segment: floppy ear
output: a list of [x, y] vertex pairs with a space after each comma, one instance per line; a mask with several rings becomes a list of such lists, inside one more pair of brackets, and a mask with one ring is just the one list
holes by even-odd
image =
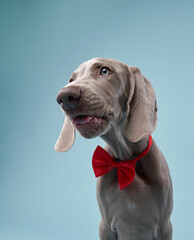
[[140, 70], [136, 67], [129, 67], [130, 78], [129, 81], [129, 96], [127, 104], [127, 121], [126, 130], [128, 139], [132, 142], [136, 142], [143, 138], [144, 136], [149, 135], [155, 130], [157, 121], [157, 104], [154, 91], [152, 86], [150, 82], [141, 74]]
[[57, 141], [55, 145], [54, 149], [59, 152], [64, 152], [70, 149], [72, 146], [75, 140], [75, 130], [71, 121], [66, 115], [65, 118], [63, 126]]

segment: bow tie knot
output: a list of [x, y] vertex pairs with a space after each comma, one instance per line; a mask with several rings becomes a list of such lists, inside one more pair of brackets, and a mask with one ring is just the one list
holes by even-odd
[[119, 166], [119, 164], [118, 163], [114, 163], [111, 165], [115, 168], [118, 168]]
[[148, 147], [139, 155], [134, 159], [120, 162], [116, 162], [113, 157], [108, 154], [104, 149], [99, 146], [98, 145], [93, 155], [92, 162], [94, 172], [96, 177], [102, 176], [103, 175], [109, 172], [114, 168], [117, 168], [117, 176], [119, 184], [120, 190], [121, 190], [130, 184], [131, 184], [135, 177], [135, 172], [136, 162], [147, 154], [150, 149], [152, 145], [152, 138], [150, 134], [149, 138]]

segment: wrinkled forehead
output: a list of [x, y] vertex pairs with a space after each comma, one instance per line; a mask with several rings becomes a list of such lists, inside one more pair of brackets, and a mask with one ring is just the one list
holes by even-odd
[[111, 69], [113, 72], [114, 70], [118, 73], [121, 72], [125, 69], [126, 65], [119, 61], [113, 59], [107, 58], [94, 58], [92, 59], [87, 61], [83, 63], [73, 72], [72, 77], [76, 78], [79, 77], [83, 77], [88, 75], [92, 73], [95, 69], [103, 67], [107, 67]]

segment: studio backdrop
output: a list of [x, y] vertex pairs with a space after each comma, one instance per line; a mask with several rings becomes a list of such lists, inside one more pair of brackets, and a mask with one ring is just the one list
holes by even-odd
[[57, 93], [67, 82], [72, 73], [81, 63], [94, 57], [106, 57], [119, 60], [130, 66], [138, 66], [143, 74], [150, 80], [155, 90], [158, 104], [158, 124], [153, 137], [166, 158], [170, 169], [174, 191], [174, 207], [171, 219], [173, 226], [173, 240], [192, 239], [194, 234], [193, 223], [194, 208], [193, 210], [194, 189], [193, 170], [194, 166], [193, 155], [194, 118], [193, 107], [194, 101], [193, 97], [194, 81], [193, 73], [194, 59], [194, 2], [188, 0], [182, 1], [136, 0], [77, 1], [73, 0], [0, 0], [0, 27], [1, 31], [0, 44], [0, 85], [1, 111], [0, 126], [1, 130], [0, 157], [0, 240], [97, 240], [100, 217], [96, 197], [96, 179], [93, 173], [91, 162], [93, 152], [97, 145], [104, 147], [105, 143], [99, 138], [87, 140], [77, 134], [75, 143], [71, 150], [65, 153], [54, 152], [54, 146], [64, 120], [64, 116], [56, 101]]

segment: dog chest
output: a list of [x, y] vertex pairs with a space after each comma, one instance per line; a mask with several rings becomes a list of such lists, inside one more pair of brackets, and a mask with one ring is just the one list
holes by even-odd
[[97, 198], [102, 218], [107, 222], [113, 227], [121, 223], [126, 224], [129, 226], [134, 224], [154, 226], [158, 224], [160, 217], [160, 212], [157, 193], [154, 190], [144, 183], [142, 181], [137, 175], [132, 183], [132, 184], [122, 190], [119, 189], [116, 172], [116, 169], [113, 169], [112, 171], [98, 179], [97, 188]]

